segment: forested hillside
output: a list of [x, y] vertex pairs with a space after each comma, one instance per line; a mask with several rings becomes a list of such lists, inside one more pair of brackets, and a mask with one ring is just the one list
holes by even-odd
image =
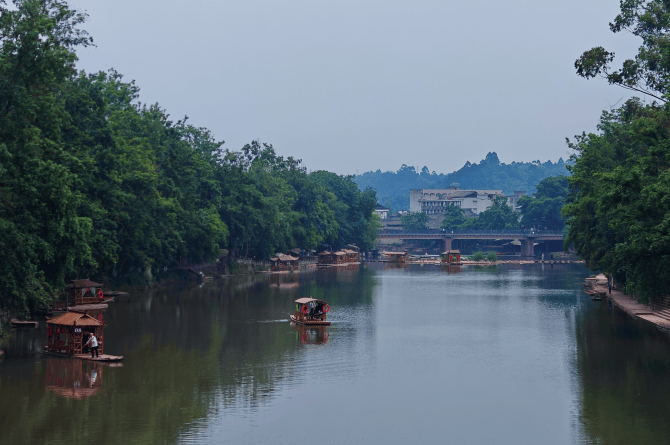
[[105, 271], [111, 277], [144, 276], [166, 268], [216, 259], [223, 247], [229, 249], [232, 256], [263, 258], [289, 248], [315, 249], [325, 242], [336, 248], [352, 242], [364, 249], [372, 245], [379, 224], [373, 211], [377, 201], [373, 189], [362, 192], [350, 178], [323, 171], [307, 174], [299, 159], [279, 157], [271, 146], [253, 141], [238, 151], [225, 149], [206, 129], [190, 125], [186, 118], [175, 121], [159, 106], [139, 103], [139, 88], [114, 71], [89, 74], [77, 70], [75, 48], [92, 44], [91, 38], [80, 27], [86, 17], [70, 10], [64, 2], [52, 0], [25, 0], [8, 7], [0, 1], [0, 264], [0, 308], [12, 308], [24, 312], [35, 304], [48, 302], [68, 280]]
[[379, 203], [391, 207], [393, 211], [409, 209], [409, 193], [410, 189], [433, 188], [445, 188], [457, 183], [461, 189], [487, 189], [502, 190], [506, 195], [518, 190], [526, 191], [529, 195], [535, 193], [537, 184], [543, 179], [550, 176], [567, 175], [566, 163], [561, 159], [555, 163], [549, 161], [542, 163], [538, 161], [528, 163], [516, 162], [509, 164], [500, 163], [497, 153], [493, 152], [488, 154], [479, 164], [467, 162], [459, 171], [447, 174], [438, 174], [424, 166], [419, 173], [414, 167], [404, 165], [396, 172], [367, 172], [354, 177], [354, 181], [358, 184], [361, 189], [372, 188], [376, 190]]

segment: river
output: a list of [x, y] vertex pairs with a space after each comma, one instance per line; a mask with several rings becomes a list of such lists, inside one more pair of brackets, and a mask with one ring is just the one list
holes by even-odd
[[[146, 290], [135, 290], [127, 297], [117, 298], [106, 311], [105, 352], [125, 356], [122, 368], [40, 355], [45, 337], [45, 322], [37, 329], [17, 329], [0, 346], [8, 355], [0, 364], [0, 444], [168, 443], [294, 444], [314, 441], [320, 444], [427, 443], [480, 444], [658, 444], [670, 442], [670, 339], [655, 328], [632, 319], [606, 302], [592, 302], [581, 288], [589, 272], [583, 265], [543, 265], [443, 268], [436, 266], [391, 267], [377, 262], [348, 270], [335, 268], [299, 274], [242, 276], [198, 285], [181, 282]], [[331, 326], [320, 329], [299, 329], [286, 322], [296, 299], [309, 296], [329, 301]]]

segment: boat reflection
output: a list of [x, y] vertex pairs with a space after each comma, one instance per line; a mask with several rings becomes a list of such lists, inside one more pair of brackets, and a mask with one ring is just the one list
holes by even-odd
[[329, 334], [327, 331], [327, 326], [307, 326], [291, 323], [291, 326], [293, 326], [296, 332], [296, 339], [302, 344], [323, 344], [328, 343], [329, 339]]
[[47, 358], [46, 363], [46, 390], [55, 394], [71, 399], [84, 400], [89, 397], [98, 394], [104, 394], [103, 385], [103, 364], [95, 362], [65, 358]]
[[442, 264], [442, 271], [450, 274], [453, 273], [461, 273], [461, 266], [459, 265], [450, 265], [443, 263]]

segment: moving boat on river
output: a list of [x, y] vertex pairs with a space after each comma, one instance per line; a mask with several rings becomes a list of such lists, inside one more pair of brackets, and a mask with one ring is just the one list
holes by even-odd
[[332, 323], [326, 320], [326, 315], [329, 311], [330, 308], [328, 303], [324, 301], [308, 297], [295, 300], [296, 305], [296, 309], [293, 315], [290, 315], [290, 320], [297, 324], [309, 326], [312, 325], [329, 325]]

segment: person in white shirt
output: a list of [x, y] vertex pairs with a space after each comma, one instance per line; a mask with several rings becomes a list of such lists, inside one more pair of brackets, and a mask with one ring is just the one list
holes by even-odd
[[98, 350], [98, 343], [96, 337], [91, 333], [86, 344], [88, 345], [91, 351], [91, 354], [92, 358], [97, 357], [99, 357]]

